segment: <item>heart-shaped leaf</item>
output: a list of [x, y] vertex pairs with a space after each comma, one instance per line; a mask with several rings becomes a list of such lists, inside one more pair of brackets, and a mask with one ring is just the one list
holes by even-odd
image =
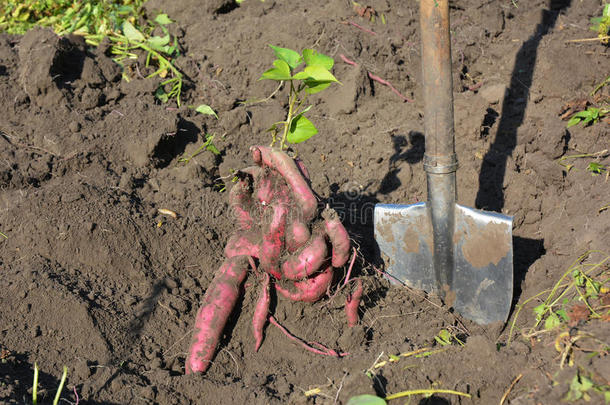
[[168, 45], [170, 40], [170, 36], [168, 35], [163, 36], [165, 37], [154, 36], [148, 39], [147, 42], [150, 47], [155, 50], [168, 54], [170, 53]]
[[208, 115], [212, 115], [218, 119], [218, 117], [216, 113], [210, 106], [205, 104], [202, 104], [195, 108], [195, 112], [196, 111], [202, 114]]
[[295, 69], [299, 65], [302, 63], [302, 59], [301, 55], [297, 52], [293, 50], [287, 48], [283, 48], [271, 45], [268, 45], [273, 49], [274, 53], [277, 58], [286, 62], [291, 69]]
[[283, 60], [278, 59], [273, 62], [273, 64], [275, 67], [264, 72], [259, 80], [267, 79], [280, 81], [287, 80], [291, 80], [292, 78], [289, 65]]
[[307, 66], [319, 66], [323, 67], [327, 70], [331, 70], [334, 64], [334, 60], [330, 57], [316, 51], [312, 49], [303, 49], [303, 58]]
[[154, 20], [156, 22], [159, 24], [163, 25], [167, 25], [173, 23], [173, 21], [169, 18], [167, 14], [158, 14]]
[[134, 42], [141, 42], [145, 41], [145, 36], [139, 31], [128, 21], [124, 21], [122, 28], [123, 29], [123, 33], [127, 38], [129, 41]]
[[374, 395], [366, 394], [362, 394], [364, 395], [359, 395], [352, 397], [348, 400], [347, 405], [385, 405], [388, 403], [384, 399]]
[[301, 114], [293, 118], [287, 136], [288, 143], [296, 144], [305, 141], [313, 136], [319, 132], [310, 120], [309, 120]]

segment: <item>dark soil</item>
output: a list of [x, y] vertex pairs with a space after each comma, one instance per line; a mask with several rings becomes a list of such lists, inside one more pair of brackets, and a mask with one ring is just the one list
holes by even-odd
[[[426, 200], [418, 12], [416, 2], [369, 1], [378, 16], [375, 23], [357, 15], [349, 1], [290, 2], [246, 0], [239, 8], [224, 0], [149, 1], [148, 13], [163, 10], [173, 19], [183, 52], [177, 63], [188, 77], [182, 107], [162, 105], [153, 96], [158, 79], [141, 79], [147, 70], [139, 60], [125, 70], [128, 83], [104, 46], [92, 50], [78, 37], [59, 38], [47, 29], [36, 29], [23, 36], [0, 35], [0, 230], [7, 238], [0, 236], [0, 402], [30, 402], [34, 362], [41, 368], [39, 396], [48, 402], [55, 393], [63, 364], [69, 368], [64, 399], [82, 404], [345, 403], [350, 396], [364, 393], [391, 394], [402, 390], [434, 387], [471, 393], [473, 399], [441, 394], [420, 402], [428, 404], [496, 404], [519, 374], [505, 404], [559, 403], [579, 367], [607, 383], [610, 377], [608, 356], [603, 353], [561, 370], [553, 333], [526, 340], [519, 337], [520, 329], [534, 324], [531, 302], [520, 314], [510, 346], [504, 325], [478, 326], [439, 306], [437, 299], [390, 284], [373, 269], [382, 265], [373, 239], [372, 208], [375, 203], [410, 203]], [[515, 305], [553, 285], [577, 257], [591, 249], [608, 250], [610, 223], [610, 194], [606, 175], [593, 176], [585, 170], [588, 159], [569, 159], [574, 166], [569, 172], [556, 161], [562, 156], [610, 150], [609, 122], [567, 128], [559, 115], [564, 104], [586, 97], [608, 74], [608, 49], [597, 42], [569, 43], [565, 40], [593, 37], [588, 19], [601, 13], [601, 1], [535, 0], [527, 2], [464, 0], [451, 6], [459, 200], [464, 205], [514, 215]], [[257, 80], [274, 58], [268, 44], [297, 48], [314, 47], [336, 59], [334, 73], [342, 83], [312, 98], [311, 117], [321, 132], [297, 149], [312, 174], [312, 186], [323, 202], [337, 208], [361, 253], [353, 271], [366, 280], [360, 325], [349, 329], [343, 311], [345, 292], [311, 305], [277, 299], [273, 306], [276, 318], [295, 335], [351, 353], [341, 360], [308, 353], [270, 326], [260, 351], [254, 352], [250, 326], [257, 293], [256, 278], [251, 276], [208, 374], [183, 376], [194, 316], [202, 295], [223, 259], [223, 246], [235, 229], [222, 185], [230, 182], [231, 170], [250, 165], [249, 146], [269, 143], [267, 128], [283, 116], [285, 90], [265, 103], [243, 105], [241, 101], [271, 95], [276, 84]], [[434, 336], [447, 327], [466, 342], [425, 358], [405, 358], [376, 369], [374, 379], [364, 373], [379, 359], [435, 345]], [[194, 153], [206, 134], [214, 134], [220, 157], [206, 151], [183, 165], [178, 158]], [[610, 335], [607, 321], [578, 326], [607, 342]], [[415, 103], [406, 103], [387, 87], [368, 78], [367, 71], [388, 81]], [[198, 114], [186, 106], [207, 103], [218, 112], [219, 119]], [[178, 212], [178, 219], [158, 214], [160, 207]], [[357, 68], [341, 60], [340, 54], [357, 63]], [[345, 23], [352, 21], [376, 34]]]

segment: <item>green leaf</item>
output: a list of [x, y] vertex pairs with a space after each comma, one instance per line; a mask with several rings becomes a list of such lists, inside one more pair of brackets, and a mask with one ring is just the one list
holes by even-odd
[[310, 80], [320, 82], [338, 82], [338, 80], [334, 77], [330, 71], [325, 68], [321, 66], [308, 66], [301, 72], [297, 73], [294, 77], [295, 79], [304, 80]]
[[169, 96], [163, 88], [162, 86], [159, 86], [155, 92], [155, 97], [157, 97], [161, 102], [165, 103], [169, 100]]
[[387, 403], [384, 399], [377, 396], [368, 394], [359, 395], [352, 397], [348, 400], [347, 405], [386, 405]]
[[319, 92], [325, 89], [331, 85], [331, 82], [319, 82], [311, 80], [307, 80], [309, 81], [305, 81], [306, 86], [308, 87], [304, 90], [309, 94], [314, 94]]
[[552, 313], [545, 319], [544, 329], [548, 330], [552, 330], [553, 329], [561, 324], [561, 322], [559, 318], [556, 313]]
[[292, 121], [287, 135], [287, 139], [289, 143], [295, 144], [300, 143], [310, 138], [319, 132], [310, 120], [309, 120], [301, 114], [295, 117]]
[[153, 49], [163, 53], [170, 54], [170, 47], [166, 46], [168, 45], [170, 40], [170, 37], [171, 36], [167, 35], [163, 37], [155, 36], [152, 37], [147, 40], [148, 45]]
[[292, 79], [289, 66], [285, 61], [278, 59], [273, 62], [273, 64], [275, 67], [264, 72], [259, 80], [263, 80], [266, 79], [279, 81], [290, 80]]
[[537, 306], [533, 309], [533, 311], [536, 316], [537, 321], [538, 320], [541, 320], [544, 313], [545, 313], [546, 309], [546, 305], [544, 303]]
[[195, 108], [195, 112], [196, 111], [202, 114], [208, 115], [212, 115], [218, 119], [218, 116], [210, 106], [205, 104], [202, 104]]
[[271, 45], [269, 45], [273, 50], [276, 57], [281, 60], [287, 63], [288, 66], [292, 69], [294, 69], [302, 63], [302, 59], [298, 52], [287, 48], [283, 48]]
[[569, 320], [569, 318], [565, 310], [563, 309], [555, 311], [557, 312], [555, 313], [560, 316], [562, 321], [568, 322]]
[[334, 60], [330, 57], [316, 51], [312, 49], [303, 49], [303, 58], [307, 66], [319, 66], [324, 68], [327, 70], [331, 70], [334, 64]]
[[128, 21], [124, 21], [122, 28], [123, 32], [123, 33], [127, 38], [129, 41], [134, 42], [144, 42], [145, 40], [145, 36], [139, 31]]
[[171, 24], [175, 21], [173, 21], [169, 18], [167, 14], [158, 14], [154, 20], [156, 22], [161, 25], [166, 25]]

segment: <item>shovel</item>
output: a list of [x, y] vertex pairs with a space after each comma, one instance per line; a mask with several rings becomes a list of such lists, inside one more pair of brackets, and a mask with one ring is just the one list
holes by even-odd
[[428, 194], [427, 202], [408, 205], [376, 204], [374, 212], [375, 237], [385, 258], [390, 279], [440, 296], [446, 305], [452, 307], [463, 316], [480, 324], [506, 321], [511, 307], [513, 278], [512, 217], [462, 206], [456, 203], [456, 173], [458, 166], [454, 143], [453, 105], [448, 0], [420, 0], [420, 22], [421, 26], [425, 143], [424, 168], [426, 173]]

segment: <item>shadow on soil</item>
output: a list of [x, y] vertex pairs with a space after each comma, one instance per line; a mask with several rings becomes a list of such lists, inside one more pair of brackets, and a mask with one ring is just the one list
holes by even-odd
[[[484, 157], [479, 176], [479, 190], [476, 198], [475, 207], [492, 211], [501, 212], [505, 202], [503, 186], [508, 157], [510, 156], [517, 145], [517, 130], [523, 124], [534, 74], [538, 49], [544, 36], [548, 34], [555, 25], [560, 12], [568, 8], [572, 0], [551, 0], [549, 9], [543, 10], [541, 20], [528, 40], [523, 43], [516, 56], [509, 86], [505, 92], [496, 136], [489, 150]], [[494, 113], [489, 111], [483, 122], [495, 120]]]

